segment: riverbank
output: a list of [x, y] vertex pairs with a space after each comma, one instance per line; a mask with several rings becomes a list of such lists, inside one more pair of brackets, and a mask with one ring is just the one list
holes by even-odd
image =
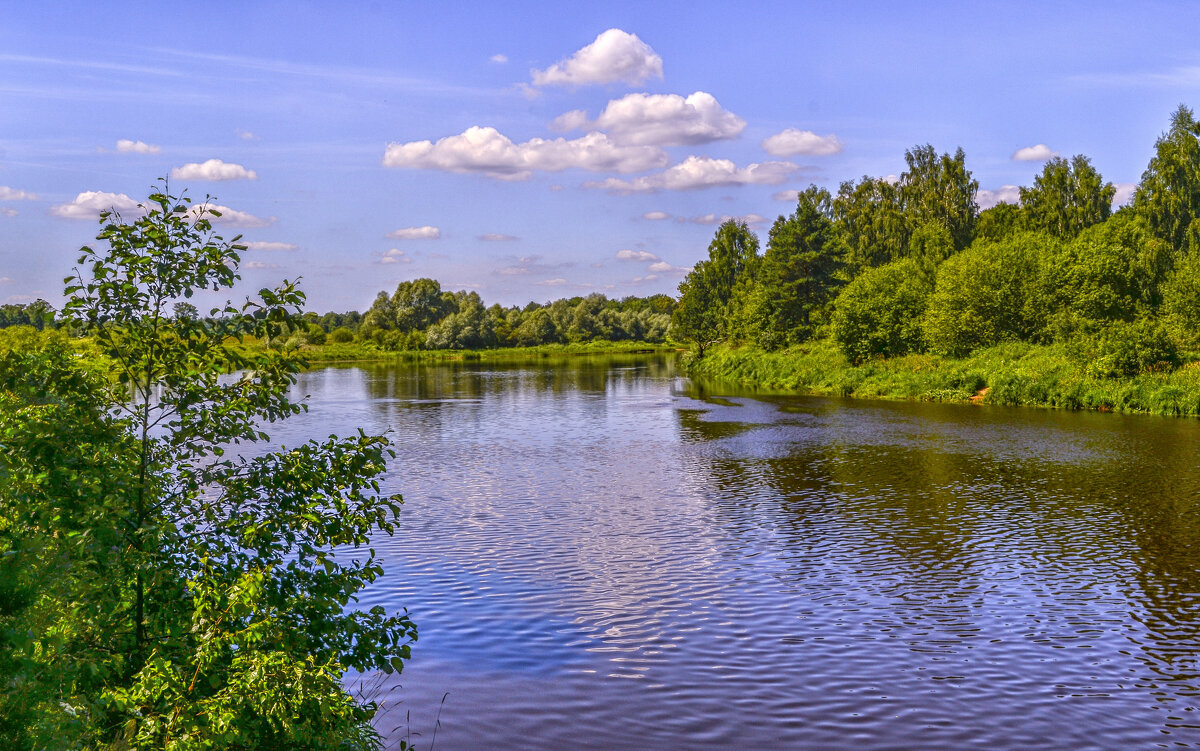
[[[323, 364], [372, 361], [483, 361], [529, 359], [579, 355], [595, 355], [674, 352], [681, 346], [671, 343], [593, 341], [584, 343], [552, 344], [524, 347], [471, 350], [385, 350], [373, 344], [355, 342], [338, 344], [306, 345], [300, 348], [299, 354], [311, 364]], [[261, 348], [262, 344], [251, 343], [240, 346], [248, 353]]]
[[1095, 378], [1060, 345], [1043, 346], [1012, 342], [977, 351], [967, 358], [955, 359], [919, 354], [852, 365], [832, 341], [819, 340], [776, 352], [767, 352], [751, 347], [716, 346], [700, 358], [685, 356], [683, 363], [685, 373], [770, 391], [784, 391], [855, 397], [1050, 407], [1063, 409], [1131, 412], [1187, 416], [1200, 416], [1200, 362], [1191, 362], [1169, 373], [1145, 373], [1125, 379]]

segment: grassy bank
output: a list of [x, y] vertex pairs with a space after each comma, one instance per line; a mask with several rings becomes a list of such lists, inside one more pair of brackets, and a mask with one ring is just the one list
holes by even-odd
[[[351, 343], [316, 345], [304, 345], [299, 353], [312, 364], [344, 362], [401, 360], [406, 361], [437, 361], [454, 360], [479, 361], [534, 359], [548, 357], [579, 355], [621, 354], [676, 351], [679, 347], [675, 344], [635, 342], [592, 341], [587, 343], [565, 344], [550, 344], [531, 347], [501, 348], [477, 350], [385, 350], [373, 344], [355, 342]], [[247, 351], [262, 347], [261, 343], [249, 342], [242, 345]]]
[[1018, 405], [1195, 416], [1200, 414], [1200, 362], [1191, 362], [1170, 373], [1145, 373], [1127, 379], [1094, 378], [1061, 347], [1010, 343], [979, 350], [967, 358], [953, 359], [924, 354], [873, 361], [857, 366], [852, 365], [830, 340], [822, 340], [776, 352], [767, 352], [749, 347], [716, 346], [700, 358], [686, 357], [684, 366], [687, 373], [768, 390], [844, 396], [939, 401], [976, 401], [988, 404]]

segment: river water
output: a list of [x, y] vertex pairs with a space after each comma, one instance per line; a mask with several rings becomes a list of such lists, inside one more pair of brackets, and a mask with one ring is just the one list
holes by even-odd
[[535, 364], [378, 365], [314, 369], [297, 384], [312, 409], [272, 435], [286, 444], [336, 433], [389, 430], [399, 452], [384, 485], [406, 497], [400, 533], [374, 540], [388, 573], [363, 593], [361, 606], [408, 607], [421, 633], [403, 675], [368, 680], [365, 691], [385, 705], [378, 725], [391, 739], [439, 749], [1069, 749], [1200, 748], [1200, 423], [1194, 420], [954, 405], [752, 395], [680, 378], [666, 357], [544, 359]]

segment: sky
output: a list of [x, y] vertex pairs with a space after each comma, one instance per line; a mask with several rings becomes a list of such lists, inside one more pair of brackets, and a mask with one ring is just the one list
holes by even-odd
[[906, 149], [929, 142], [940, 152], [963, 147], [983, 206], [1016, 197], [1016, 186], [1030, 185], [1049, 157], [1085, 154], [1127, 201], [1175, 107], [1200, 105], [1200, 4], [1139, 2], [1036, 3], [706, 2], [505, 3], [383, 2], [30, 3], [0, 0], [0, 302], [19, 303], [42, 297], [57, 306], [80, 246], [94, 241], [99, 210], [113, 206], [131, 218], [162, 177], [175, 190], [225, 209], [219, 230], [248, 244], [238, 296], [297, 277], [313, 311], [366, 310], [378, 292], [422, 276], [508, 306], [598, 292], [614, 297], [674, 292], [725, 217], [745, 218], [764, 243], [772, 220], [793, 210], [795, 192], [812, 183], [835, 191], [844, 180], [899, 175]]

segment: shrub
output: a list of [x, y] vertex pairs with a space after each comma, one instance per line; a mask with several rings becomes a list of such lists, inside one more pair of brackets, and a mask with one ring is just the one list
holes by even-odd
[[854, 363], [860, 363], [876, 355], [893, 356], [921, 350], [923, 340], [920, 322], [932, 289], [916, 260], [905, 259], [866, 271], [847, 286], [836, 300], [832, 323], [832, 334], [844, 354]]
[[946, 260], [938, 269], [935, 289], [929, 300], [923, 322], [926, 344], [936, 353], [960, 357], [977, 348], [1012, 339], [1030, 339], [1044, 327], [1045, 303], [1038, 295], [1034, 282], [1038, 276], [1039, 262], [1055, 245], [1049, 236], [1027, 232], [1012, 235], [998, 242], [978, 242]]
[[347, 327], [339, 327], [330, 332], [328, 339], [329, 342], [335, 344], [343, 344], [352, 342], [354, 339], [354, 333]]

